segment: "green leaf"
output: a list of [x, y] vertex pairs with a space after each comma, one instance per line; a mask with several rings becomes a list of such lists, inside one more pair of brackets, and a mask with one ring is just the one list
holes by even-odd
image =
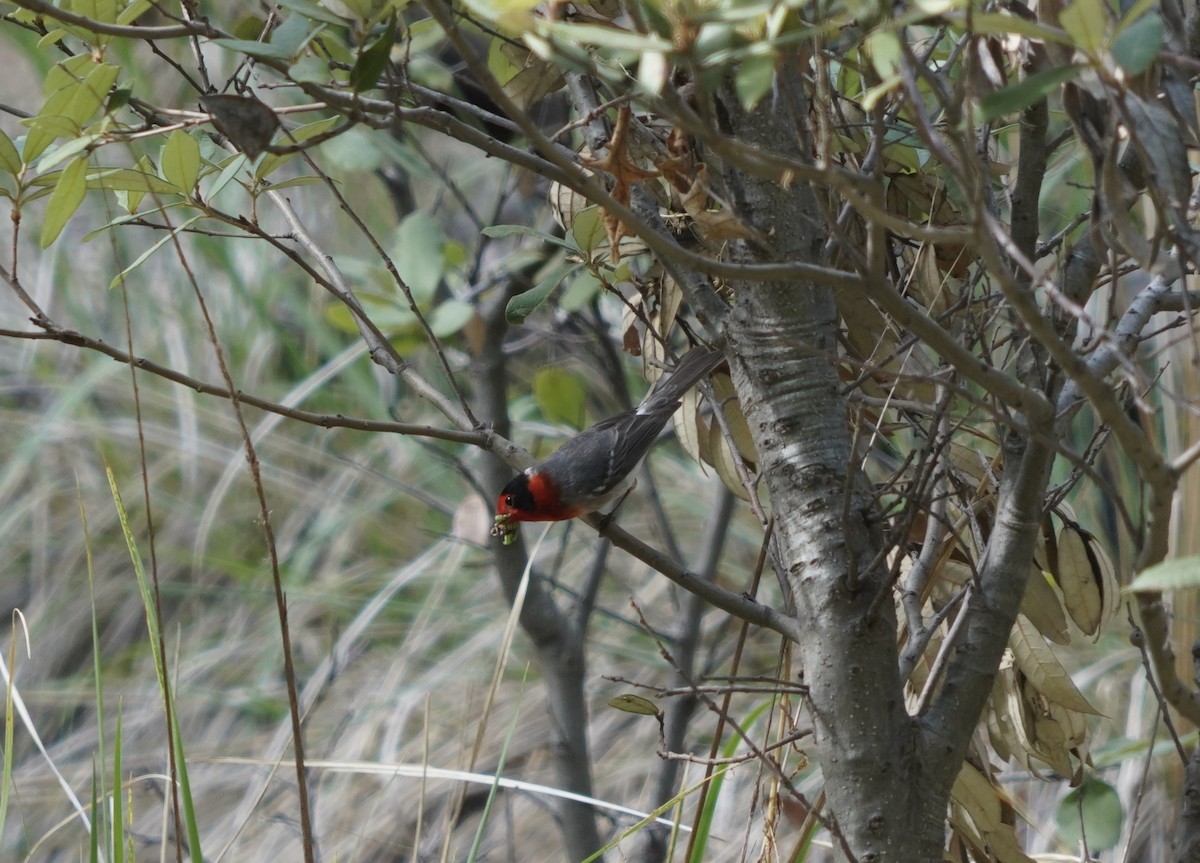
[[458, 241], [448, 241], [444, 244], [443, 251], [444, 260], [447, 266], [454, 269], [460, 269], [466, 266], [468, 258], [468, 254], [466, 246], [462, 243]]
[[[322, 153], [327, 162], [350, 174], [364, 174], [376, 171], [394, 158], [404, 164], [413, 157], [394, 139], [376, 135], [357, 126], [351, 126], [322, 144]], [[410, 172], [409, 176], [427, 176], [428, 167], [418, 162], [413, 165], [405, 164], [405, 170]]]
[[56, 45], [70, 34], [65, 28], [54, 28], [46, 32], [38, 41], [36, 46], [39, 50]]
[[551, 35], [568, 43], [629, 51], [634, 53], [655, 52], [670, 53], [673, 47], [669, 41], [653, 34], [643, 34], [610, 26], [552, 21], [544, 22], [545, 29]]
[[62, 89], [74, 86], [84, 80], [88, 74], [97, 64], [89, 53], [81, 53], [62, 60], [47, 72], [43, 88], [43, 92], [48, 95], [52, 94]]
[[[286, 139], [287, 144], [301, 143], [325, 132], [332, 128], [342, 119], [335, 115], [330, 117], [301, 126], [291, 131]], [[255, 179], [264, 179], [280, 167], [296, 157], [299, 153], [287, 153], [282, 155], [267, 154], [255, 169], [254, 173]]]
[[953, 10], [963, 8], [966, 4], [960, 0], [915, 0], [914, 7], [926, 16], [941, 16]]
[[320, 177], [312, 175], [304, 175], [302, 176], [293, 177], [283, 181], [271, 184], [271, 190], [279, 190], [289, 188], [323, 184], [326, 181]]
[[507, 52], [502, 50], [509, 40], [499, 36], [494, 36], [490, 42], [487, 58], [487, 68], [496, 79], [499, 84], [505, 85], [520, 71], [520, 67], [514, 63]]
[[69, 58], [47, 72], [45, 88], [47, 96], [36, 117], [21, 120], [22, 124], [30, 128], [22, 152], [27, 163], [33, 163], [57, 137], [77, 137], [81, 131], [79, 121], [66, 116], [76, 95], [84, 85], [83, 79], [94, 65], [88, 56]]
[[1071, 41], [1069, 36], [1061, 30], [1033, 21], [1002, 13], [979, 13], [970, 18], [974, 34], [1003, 36], [1013, 34], [1054, 44], [1070, 45]]
[[349, 83], [355, 92], [362, 92], [375, 86], [386, 67], [396, 36], [396, 19], [394, 15], [389, 21], [382, 35], [369, 47], [360, 54], [350, 72]]
[[426, 319], [432, 333], [440, 339], [458, 333], [472, 320], [475, 314], [474, 306], [466, 302], [452, 299], [439, 304]]
[[550, 239], [551, 235], [523, 225], [509, 224], [485, 226], [481, 231], [481, 235], [490, 238], [505, 238], [518, 235], [534, 236], [543, 239]]
[[117, 86], [110, 90], [104, 109], [107, 114], [111, 114], [129, 104], [133, 97], [133, 90], [128, 86]]
[[1195, 589], [1200, 588], [1200, 555], [1169, 560], [1150, 567], [1142, 571], [1125, 590], [1132, 593]]
[[1104, 46], [1109, 16], [1104, 0], [1075, 0], [1060, 14], [1060, 23], [1079, 49], [1093, 56], [1098, 55]]
[[[124, 829], [116, 830], [116, 825], [124, 825], [123, 794], [116, 793], [112, 794], [111, 814], [111, 823], [114, 827], [114, 853], [113, 857], [114, 863], [123, 863], [124, 859], [122, 850], [125, 834]], [[118, 703], [112, 765], [112, 775], [114, 779], [114, 785], [119, 785], [123, 776], [123, 748], [122, 719], [123, 715], [120, 700]]]
[[68, 141], [43, 155], [36, 166], [39, 173], [47, 171], [67, 159], [87, 150], [100, 138], [104, 136], [104, 132], [94, 132]]
[[1120, 838], [1124, 814], [1119, 794], [1112, 786], [1092, 776], [1086, 776], [1080, 787], [1070, 791], [1060, 804], [1055, 815], [1062, 841], [1072, 848], [1078, 848], [1085, 834], [1089, 850], [1093, 852], [1104, 851], [1115, 847]]
[[176, 187], [171, 183], [150, 172], [152, 164], [144, 157], [138, 161], [138, 168], [97, 168], [88, 173], [88, 188], [115, 191], [124, 191], [161, 194], [172, 194], [177, 191]]
[[630, 693], [626, 693], [617, 696], [610, 700], [608, 706], [624, 712], [642, 715], [659, 716], [660, 712], [656, 705], [650, 700], [638, 695]]
[[181, 129], [176, 129], [169, 137], [163, 148], [160, 163], [163, 178], [174, 185], [176, 190], [188, 196], [194, 191], [199, 175], [201, 163], [199, 146], [195, 139]]
[[1116, 28], [1116, 34], [1118, 35], [1139, 20], [1145, 14], [1159, 5], [1160, 0], [1137, 0], [1130, 6], [1124, 10], [1124, 13]]
[[596, 277], [592, 272], [579, 268], [579, 272], [570, 282], [557, 301], [560, 309], [567, 312], [582, 312], [591, 302], [593, 298], [605, 288], [605, 283]]
[[272, 60], [291, 60], [292, 52], [286, 47], [251, 40], [220, 38], [212, 40], [212, 43], [227, 50], [259, 59]]
[[579, 250], [590, 256], [593, 252], [607, 243], [607, 234], [601, 209], [597, 206], [591, 206], [579, 211], [572, 220], [571, 235], [575, 241]]
[[1121, 30], [1112, 42], [1111, 52], [1116, 62], [1130, 75], [1138, 75], [1145, 71], [1156, 59], [1165, 39], [1163, 21], [1157, 12], [1151, 12]]
[[583, 380], [578, 376], [558, 366], [550, 366], [539, 371], [535, 376], [533, 383], [533, 391], [540, 410], [547, 420], [554, 424], [565, 424], [581, 430], [585, 422], [586, 388]]
[[1082, 71], [1080, 66], [1064, 66], [1033, 73], [1022, 80], [986, 95], [980, 101], [980, 112], [984, 121], [1016, 113], [1044, 98], [1075, 77]]
[[666, 54], [659, 52], [646, 52], [642, 56], [638, 65], [637, 76], [638, 83], [645, 91], [656, 95], [661, 93], [671, 70]]
[[573, 243], [545, 232], [521, 225], [504, 224], [489, 226], [482, 229], [481, 235], [490, 238], [500, 239], [515, 236], [527, 236], [573, 251], [578, 251], [577, 246]]
[[[692, 842], [695, 850], [692, 860], [706, 860], [706, 847], [709, 840], [717, 809], [719, 804], [729, 802], [721, 798], [727, 767], [714, 772], [710, 788], [702, 810], [696, 817]], [[743, 728], [749, 728], [772, 704], [765, 698], [761, 703], [753, 708], [747, 716], [738, 718]], [[721, 747], [720, 755], [724, 758], [731, 758], [736, 754], [742, 738], [739, 734], [729, 734]]]
[[301, 16], [295, 15], [286, 17], [281, 25], [273, 30], [270, 36], [270, 42], [272, 46], [284, 50], [289, 58], [296, 57], [312, 38], [318, 34], [325, 26], [319, 23], [315, 29], [308, 20]]
[[62, 113], [83, 127], [104, 107], [111, 89], [120, 74], [120, 68], [111, 64], [99, 64], [89, 72], [85, 79], [75, 88], [71, 100]]
[[774, 79], [775, 65], [775, 57], [773, 53], [761, 55], [750, 55], [739, 64], [735, 76], [735, 90], [740, 101], [747, 110], [752, 110], [771, 88]]
[[211, 184], [204, 193], [204, 198], [210, 201], [216, 197], [236, 176], [250, 161], [244, 153], [239, 153], [226, 162], [219, 175]]
[[116, 23], [123, 25], [128, 25], [133, 23], [143, 14], [151, 9], [154, 4], [149, 0], [135, 0], [119, 13]]
[[[116, 195], [118, 203], [130, 214], [135, 213], [142, 200], [147, 193], [170, 195], [173, 200], [177, 200], [172, 186], [158, 176], [151, 161], [148, 156], [144, 155], [139, 158], [133, 169], [102, 169], [92, 172], [89, 176], [89, 188], [95, 188], [112, 190]], [[90, 239], [90, 234], [85, 240]]]
[[706, 22], [700, 26], [691, 49], [692, 56], [705, 65], [713, 66], [721, 61], [713, 55], [725, 54], [735, 44], [736, 38], [735, 22], [726, 19], [719, 19]]
[[[81, 133], [78, 124], [66, 117], [56, 114], [43, 114], [20, 122], [28, 126], [30, 130], [26, 137], [23, 149], [24, 158], [29, 162], [34, 162], [58, 137], [75, 138]], [[49, 105], [49, 100], [43, 109]]]
[[302, 58], [288, 69], [288, 76], [291, 80], [302, 83], [309, 83], [324, 84], [330, 81], [333, 76], [328, 62], [320, 57], [310, 55]]
[[266, 22], [264, 18], [251, 14], [237, 20], [231, 31], [236, 39], [258, 42], [266, 27]]
[[895, 77], [903, 65], [903, 53], [899, 38], [895, 32], [885, 29], [873, 31], [867, 38], [866, 46], [873, 65], [880, 78], [885, 80]]
[[367, 21], [378, 4], [377, 0], [330, 0], [330, 4], [342, 14], [347, 17], [358, 19], [360, 22]]
[[[90, 242], [99, 236], [114, 228], [127, 224], [143, 217], [135, 213], [126, 213], [115, 217], [106, 224], [84, 235], [83, 242]], [[181, 202], [177, 201], [148, 211], [152, 213], [162, 214], [169, 210], [187, 207], [188, 212], [194, 212], [194, 208]]]
[[345, 28], [350, 22], [346, 18], [339, 16], [325, 8], [308, 0], [277, 0], [279, 6], [289, 9], [311, 20]]
[[115, 23], [117, 16], [117, 0], [73, 0], [71, 5], [74, 12], [91, 20], [108, 24]]
[[7, 134], [0, 130], [0, 168], [14, 177], [20, 173], [23, 166], [21, 158], [15, 146]]
[[899, 88], [902, 83], [901, 77], [897, 74], [888, 77], [878, 84], [871, 87], [865, 92], [862, 101], [862, 107], [864, 111], [871, 111], [879, 101], [892, 91]]
[[418, 302], [428, 301], [432, 296], [445, 270], [445, 259], [441, 251], [446, 239], [440, 224], [425, 212], [416, 211], [404, 219], [398, 229], [394, 246], [393, 258], [397, 269]]
[[126, 276], [137, 268], [163, 246], [174, 241], [174, 238], [188, 227], [201, 219], [203, 215], [196, 215], [179, 224], [160, 238], [110, 281], [109, 287], [111, 288], [119, 286]]
[[[506, 93], [522, 108], [528, 108], [561, 86], [563, 82], [562, 70], [558, 66], [538, 58], [527, 48], [522, 45], [513, 43], [511, 39], [497, 35], [490, 41], [487, 59], [488, 69], [502, 85]], [[639, 64], [647, 64], [646, 54], [642, 56]]]
[[541, 307], [566, 276], [577, 268], [577, 264], [570, 262], [560, 262], [533, 288], [510, 299], [506, 306], [505, 315], [509, 323], [520, 324], [531, 314]]
[[46, 248], [54, 242], [84, 199], [86, 192], [87, 156], [79, 156], [63, 170], [50, 196], [40, 237], [41, 248]]

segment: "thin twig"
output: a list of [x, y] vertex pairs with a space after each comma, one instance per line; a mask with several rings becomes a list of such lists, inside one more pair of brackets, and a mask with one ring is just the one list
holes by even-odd
[[[315, 426], [424, 437], [489, 448], [488, 441], [495, 437], [485, 432], [475, 432], [392, 421], [353, 417], [337, 414], [309, 411], [271, 401], [240, 390], [233, 395], [243, 404]], [[104, 341], [61, 326], [47, 318], [43, 322], [33, 321], [45, 329], [41, 333], [0, 328], [0, 338], [12, 338], [39, 341], [53, 341], [102, 353], [121, 363], [133, 365], [156, 376], [190, 388], [200, 393], [228, 399], [231, 395], [227, 387], [198, 379], [140, 356], [131, 357], [128, 353]], [[12, 287], [13, 282], [0, 266], [0, 276]]]

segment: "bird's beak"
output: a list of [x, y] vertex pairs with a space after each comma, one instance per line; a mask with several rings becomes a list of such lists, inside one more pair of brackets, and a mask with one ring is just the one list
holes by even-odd
[[518, 526], [512, 521], [509, 513], [500, 513], [495, 516], [493, 525], [490, 532], [492, 536], [498, 536], [502, 538], [502, 544], [507, 546], [515, 542]]

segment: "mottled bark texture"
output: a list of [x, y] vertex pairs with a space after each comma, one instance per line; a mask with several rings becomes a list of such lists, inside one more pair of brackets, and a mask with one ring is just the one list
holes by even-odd
[[[747, 282], [733, 285], [733, 306], [726, 327], [735, 382], [760, 453], [788, 581], [801, 620], [798, 653], [815, 727], [815, 756], [822, 769], [830, 816], [850, 855], [858, 861], [922, 861], [942, 859], [947, 800], [986, 700], [1022, 596], [1034, 550], [1056, 432], [1048, 403], [1034, 398], [1024, 417], [1005, 432], [996, 515], [987, 549], [963, 611], [968, 617], [946, 659], [942, 683], [923, 716], [908, 715], [898, 665], [898, 631], [887, 568], [884, 564], [881, 515], [852, 451], [846, 404], [836, 369], [838, 319], [833, 288], [818, 284]], [[767, 238], [769, 249], [748, 242], [737, 252], [745, 259], [817, 263], [826, 224], [811, 190], [726, 172], [725, 181], [738, 213]], [[732, 133], [747, 144], [777, 150], [798, 139], [803, 109], [799, 99], [778, 99], [754, 111], [743, 111], [733, 98], [717, 100]]]
[[[873, 618], [867, 613], [879, 592], [889, 590], [887, 571], [879, 557], [883, 537], [870, 490], [853, 463], [845, 402], [835, 367], [838, 322], [833, 290], [821, 285], [755, 282], [734, 285], [734, 306], [726, 327], [735, 381], [762, 460], [789, 583], [801, 619], [799, 657], [815, 723], [815, 755], [823, 771], [830, 812], [853, 855], [860, 861], [939, 859], [944, 838], [945, 797], [921, 792], [916, 724], [906, 712], [898, 670], [897, 629], [892, 602], [882, 602]], [[815, 261], [824, 238], [821, 214], [809, 189], [729, 175], [727, 181], [740, 214], [772, 240], [764, 259]], [[739, 139], [770, 149], [797, 137], [791, 116], [770, 106], [744, 114], [732, 99], [723, 103]], [[752, 261], [759, 252], [748, 246], [743, 252]]]
[[1186, 769], [1183, 800], [1175, 841], [1175, 863], [1200, 863], [1200, 747], [1193, 750]]

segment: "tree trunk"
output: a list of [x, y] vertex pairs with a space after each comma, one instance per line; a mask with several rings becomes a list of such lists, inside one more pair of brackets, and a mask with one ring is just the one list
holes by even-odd
[[[939, 860], [944, 839], [945, 789], [922, 787], [916, 723], [907, 714], [898, 670], [897, 627], [891, 597], [875, 598], [890, 589], [888, 570], [878, 555], [884, 541], [875, 504], [852, 458], [847, 412], [836, 370], [838, 316], [832, 289], [818, 285], [789, 283], [745, 283], [734, 286], [734, 306], [727, 328], [736, 386], [758, 448], [774, 511], [787, 582], [802, 622], [799, 656], [815, 727], [816, 757], [822, 769], [830, 812], [850, 854], [859, 861]], [[816, 263], [820, 251], [822, 215], [808, 187], [785, 189], [778, 183], [743, 177], [726, 177], [741, 216], [773, 241], [770, 259]], [[742, 113], [734, 100], [724, 102], [739, 140], [773, 149], [796, 134], [786, 112], [768, 104], [754, 113]], [[756, 253], [748, 247], [742, 251], [752, 261]]]

